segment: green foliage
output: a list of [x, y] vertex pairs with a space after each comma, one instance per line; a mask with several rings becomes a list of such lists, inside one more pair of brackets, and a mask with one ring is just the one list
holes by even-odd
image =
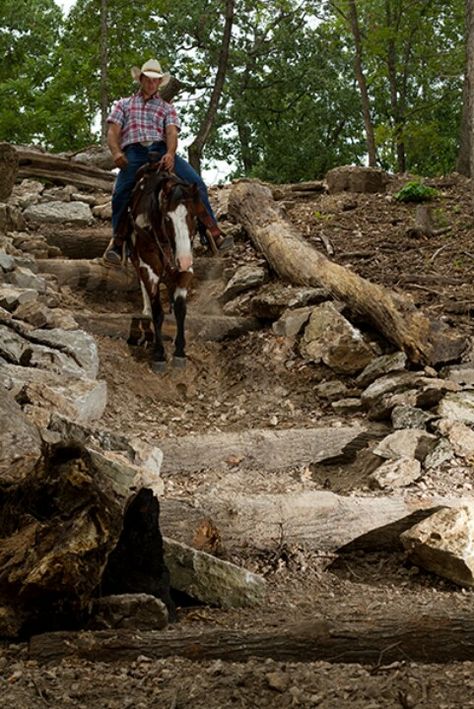
[[[330, 168], [340, 164], [364, 164], [366, 148], [360, 94], [354, 75], [354, 41], [349, 28], [346, 0], [235, 0], [235, 16], [227, 77], [215, 124], [206, 146], [204, 160], [225, 160], [235, 166], [234, 176], [248, 175], [279, 183], [321, 178]], [[404, 0], [357, 0], [363, 48], [363, 65], [367, 80], [379, 162], [387, 170], [398, 171], [402, 154], [408, 171], [424, 176], [449, 172], [455, 165], [462, 98], [464, 0], [408, 2]], [[101, 96], [100, 69], [100, 1], [78, 0], [65, 19], [53, 0], [1, 0], [0, 11], [0, 140], [21, 143], [39, 142], [51, 150], [73, 150], [98, 141], [97, 118]], [[183, 121], [182, 139], [196, 133], [208, 106], [221, 48], [224, 0], [143, 0], [139, 3], [107, 0], [107, 36], [108, 52], [107, 85], [108, 103], [135, 90], [129, 68], [155, 55], [170, 72], [190, 87], [189, 95], [176, 98], [176, 104]]]
[[418, 181], [410, 181], [403, 186], [394, 196], [399, 202], [414, 202], [418, 203], [422, 202], [429, 201], [438, 196], [438, 191]]

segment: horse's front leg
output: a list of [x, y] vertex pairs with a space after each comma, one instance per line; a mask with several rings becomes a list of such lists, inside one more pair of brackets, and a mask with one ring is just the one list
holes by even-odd
[[186, 346], [185, 335], [185, 321], [187, 309], [187, 291], [192, 278], [192, 271], [179, 272], [177, 276], [173, 297], [173, 306], [176, 323], [176, 331], [175, 346], [173, 364], [178, 367], [184, 367], [186, 363], [185, 344]]

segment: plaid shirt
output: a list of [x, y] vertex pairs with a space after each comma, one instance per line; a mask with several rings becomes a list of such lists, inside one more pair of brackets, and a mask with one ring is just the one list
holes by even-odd
[[122, 127], [121, 138], [121, 148], [130, 144], [142, 142], [166, 142], [165, 128], [169, 125], [174, 125], [180, 128], [180, 120], [173, 105], [165, 101], [157, 95], [146, 101], [140, 92], [132, 96], [120, 99], [115, 103], [106, 121], [117, 124]]

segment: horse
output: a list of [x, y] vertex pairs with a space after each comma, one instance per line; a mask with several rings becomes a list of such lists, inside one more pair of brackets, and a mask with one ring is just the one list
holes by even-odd
[[161, 170], [157, 163], [150, 162], [139, 169], [132, 194], [128, 213], [130, 258], [139, 279], [143, 300], [143, 315], [153, 322], [154, 335], [153, 340], [152, 369], [158, 373], [166, 370], [166, 356], [161, 332], [164, 319], [164, 313], [160, 293], [160, 283], [166, 285], [171, 308], [174, 312], [177, 329], [174, 344], [173, 366], [186, 367], [185, 338], [186, 299], [193, 275], [192, 243], [198, 218], [203, 225], [211, 226], [212, 222], [200, 198], [197, 185], [185, 182], [173, 174]]

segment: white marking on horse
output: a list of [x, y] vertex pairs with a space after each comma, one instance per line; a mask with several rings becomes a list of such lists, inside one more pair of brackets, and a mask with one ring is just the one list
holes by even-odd
[[147, 291], [145, 285], [141, 279], [140, 284], [141, 288], [143, 303], [143, 315], [151, 319], [152, 317], [152, 311], [151, 302]]
[[186, 220], [187, 210], [183, 204], [179, 204], [173, 211], [168, 212], [168, 216], [172, 220], [175, 234], [176, 256], [176, 260], [180, 271], [189, 271], [193, 262], [189, 228]]
[[[152, 317], [152, 310], [149, 291], [151, 292], [151, 296], [155, 297], [159, 288], [160, 279], [148, 264], [146, 263], [139, 256], [139, 269], [144, 271], [146, 273], [140, 275], [140, 282], [143, 300], [143, 312], [145, 316]], [[149, 290], [148, 290], [144, 281], [145, 277], [148, 281]]]
[[181, 297], [184, 299], [186, 299], [187, 295], [187, 289], [178, 287], [178, 288], [175, 289], [174, 295], [174, 299]]
[[146, 228], [150, 226], [150, 222], [146, 213], [141, 213], [143, 214], [139, 214], [135, 220], [135, 224], [140, 228]]

